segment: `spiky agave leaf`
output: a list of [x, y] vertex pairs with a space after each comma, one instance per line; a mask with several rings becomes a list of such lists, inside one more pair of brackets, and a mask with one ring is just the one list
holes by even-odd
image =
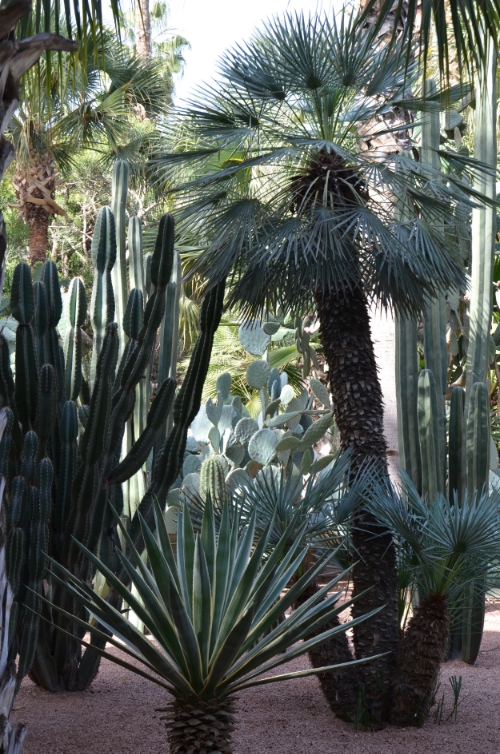
[[[305, 553], [298, 540], [287, 550], [292, 522], [271, 552], [265, 557], [272, 526], [272, 521], [254, 546], [255, 514], [241, 530], [237, 516], [230, 520], [229, 509], [225, 505], [217, 537], [212, 504], [206, 505], [200, 534], [195, 535], [186, 506], [179, 516], [177, 554], [173, 552], [160, 507], [156, 502], [155, 509], [158, 540], [143, 520], [142, 529], [149, 565], [143, 562], [125, 529], [121, 527], [128, 549], [128, 556], [119, 552], [124, 567], [141, 601], [94, 555], [81, 545], [80, 549], [137, 614], [157, 641], [151, 642], [122, 614], [113, 608], [86, 584], [54, 562], [55, 577], [112, 635], [109, 641], [141, 664], [139, 668], [102, 650], [101, 654], [163, 686], [175, 697], [174, 710], [177, 731], [183, 728], [184, 713], [189, 704], [201, 726], [204, 713], [216, 715], [221, 709], [230, 716], [225, 700], [239, 689], [325, 671], [321, 668], [269, 677], [269, 671], [303, 654], [332, 636], [344, 632], [365, 617], [334, 627], [307, 639], [346, 607], [338, 604], [340, 592], [328, 596], [342, 575], [333, 579], [275, 626], [276, 622], [311, 583], [334, 555], [335, 551], [322, 558], [284, 594], [284, 589]], [[171, 741], [178, 745], [179, 733], [174, 733]], [[184, 747], [192, 732], [186, 729]], [[212, 742], [213, 732], [206, 733]], [[206, 751], [214, 750], [211, 742]]]

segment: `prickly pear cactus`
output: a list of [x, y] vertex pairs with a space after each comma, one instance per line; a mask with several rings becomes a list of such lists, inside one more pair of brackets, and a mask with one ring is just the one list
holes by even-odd
[[[208, 399], [191, 424], [183, 462], [169, 499], [172, 505], [196, 495], [205, 496], [208, 486], [204, 479], [205, 470], [216, 468], [221, 488], [221, 470], [225, 466], [224, 476], [226, 485], [233, 489], [241, 482], [245, 484], [263, 469], [272, 468], [296, 477], [318, 473], [329, 466], [334, 458], [331, 448], [331, 433], [333, 422], [330, 397], [325, 387], [317, 380], [312, 383], [313, 391], [305, 390], [297, 397], [288, 382], [286, 373], [271, 368], [266, 360], [256, 358], [246, 369], [247, 382], [260, 391], [262, 408], [258, 417], [252, 418], [239, 397], [231, 394], [231, 375], [221, 374], [217, 381], [217, 400]], [[323, 443], [320, 454], [316, 449], [319, 443]]]

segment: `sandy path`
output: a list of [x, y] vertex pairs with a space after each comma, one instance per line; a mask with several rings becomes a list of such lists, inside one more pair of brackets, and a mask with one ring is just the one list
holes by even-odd
[[[500, 604], [488, 609], [482, 650], [476, 665], [472, 668], [460, 662], [447, 663], [442, 667], [441, 688], [445, 693], [445, 713], [440, 726], [429, 720], [421, 730], [391, 728], [375, 733], [357, 731], [351, 726], [335, 719], [328, 709], [314, 677], [249, 690], [239, 695], [239, 724], [234, 739], [235, 754], [310, 754], [314, 753], [374, 754], [500, 754]], [[161, 715], [154, 709], [163, 706], [167, 700], [160, 688], [105, 660], [98, 677], [89, 691], [76, 694], [53, 694], [39, 689], [29, 680], [25, 680], [16, 701], [15, 721], [28, 722], [29, 728], [25, 750], [27, 754], [167, 754], [168, 750]], [[451, 709], [452, 695], [448, 680], [453, 675], [463, 677], [463, 688], [457, 721], [444, 719]], [[295, 670], [307, 667], [307, 660], [303, 659], [290, 664]]]

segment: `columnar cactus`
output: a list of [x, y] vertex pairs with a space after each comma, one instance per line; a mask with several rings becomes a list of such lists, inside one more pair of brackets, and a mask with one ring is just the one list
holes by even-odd
[[[493, 206], [478, 205], [472, 211], [472, 247], [470, 319], [468, 325], [466, 378], [467, 392], [456, 386], [451, 393], [447, 448], [444, 397], [447, 387], [446, 321], [447, 317], [444, 297], [440, 297], [427, 305], [423, 313], [425, 370], [419, 377], [419, 443], [422, 459], [422, 489], [418, 483], [418, 455], [415, 451], [415, 437], [410, 427], [415, 405], [412, 392], [415, 369], [405, 357], [409, 343], [411, 352], [415, 357], [416, 345], [414, 329], [409, 330], [409, 323], [399, 327], [398, 359], [399, 425], [402, 464], [419, 490], [430, 497], [445, 489], [446, 479], [450, 504], [462, 505], [466, 497], [470, 500], [477, 494], [488, 493], [490, 436], [489, 421], [489, 398], [486, 384], [489, 362], [492, 301], [492, 278], [495, 232], [495, 211]], [[496, 195], [496, 96], [496, 54], [492, 40], [485, 65], [478, 75], [474, 156], [484, 164], [476, 170], [474, 189], [492, 201]], [[470, 599], [462, 601], [461, 627], [454, 629], [452, 653], [456, 657], [463, 645], [463, 659], [473, 663], [479, 649], [483, 610], [477, 589], [471, 587]], [[440, 161], [439, 115], [437, 109], [430, 109], [422, 118], [421, 164], [439, 181]], [[428, 209], [425, 219], [434, 224], [441, 222], [440, 217]], [[425, 82], [426, 96], [432, 96], [437, 92], [434, 82]], [[456, 354], [459, 349], [452, 317], [450, 323]], [[457, 254], [463, 254], [463, 238], [457, 238]], [[449, 301], [458, 301], [457, 291], [448, 294]], [[483, 574], [478, 574], [479, 592], [484, 581]], [[457, 309], [450, 303], [449, 310]]]
[[[174, 222], [168, 214], [161, 219], [151, 267], [152, 292], [143, 312], [142, 291], [133, 289], [123, 323], [129, 339], [119, 364], [119, 336], [114, 317], [114, 297], [110, 280], [114, 254], [114, 222], [111, 210], [101, 210], [93, 244], [93, 257], [97, 268], [91, 305], [95, 351], [92, 364], [93, 378], [89, 404], [78, 411], [75, 400], [85, 401], [81, 362], [81, 328], [85, 315], [85, 295], [81, 281], [73, 280], [63, 309], [57, 273], [52, 262], [44, 263], [40, 280], [33, 286], [27, 265], [16, 267], [12, 291], [12, 312], [18, 323], [16, 338], [16, 368], [15, 381], [10, 370], [7, 342], [0, 340], [0, 392], [3, 405], [10, 411], [13, 443], [10, 451], [0, 444], [0, 460], [7, 455], [12, 477], [7, 496], [7, 571], [14, 588], [19, 615], [13, 630], [20, 651], [19, 676], [31, 670], [34, 681], [51, 690], [85, 688], [96, 674], [100, 656], [89, 648], [82, 656], [80, 645], [55, 629], [54, 625], [81, 638], [85, 632], [85, 623], [77, 627], [62, 614], [50, 613], [41, 600], [49, 588], [56, 604], [64, 610], [73, 610], [46, 567], [45, 552], [86, 580], [94, 576], [80, 556], [72, 536], [114, 566], [113, 522], [108, 500], [120, 511], [121, 487], [109, 481], [113, 472], [118, 468], [123, 482], [136, 473], [152, 450], [157, 432], [167, 418], [174, 396], [175, 380], [165, 379], [144, 422], [144, 430], [120, 464], [122, 441], [126, 423], [134, 410], [136, 390], [148, 366], [165, 309], [165, 292], [173, 266]], [[64, 322], [64, 350], [60, 344], [56, 328], [62, 315]], [[40, 611], [51, 622], [38, 624]], [[83, 428], [78, 442], [78, 418]]]

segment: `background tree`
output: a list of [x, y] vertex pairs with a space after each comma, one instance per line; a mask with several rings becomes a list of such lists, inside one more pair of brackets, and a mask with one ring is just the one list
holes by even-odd
[[[239, 303], [248, 314], [277, 309], [315, 308], [321, 321], [321, 336], [342, 448], [352, 447], [355, 469], [369, 457], [378, 459], [381, 472], [386, 470], [382, 399], [375, 363], [368, 310], [370, 300], [408, 312], [421, 307], [425, 298], [463, 279], [459, 260], [450, 259], [439, 232], [417, 218], [401, 227], [394, 224], [390, 197], [397, 195], [413, 207], [442, 211], [461, 196], [457, 191], [435, 188], [433, 171], [416, 172], [413, 161], [398, 154], [384, 161], [357, 149], [357, 131], [375, 121], [385, 107], [399, 105], [406, 85], [404, 44], [379, 49], [375, 24], [363, 31], [357, 19], [339, 21], [299, 16], [269, 22], [263, 33], [225, 55], [220, 64], [221, 88], [200, 88], [193, 105], [178, 112], [177, 150], [156, 160], [161, 180], [179, 179], [179, 165], [192, 176], [179, 188], [179, 215], [190, 229], [206, 236], [207, 248], [194, 269], [214, 284], [228, 274], [231, 280], [230, 303]], [[354, 640], [357, 658], [384, 651], [389, 655], [359, 669], [369, 711], [375, 723], [386, 718], [397, 637], [396, 571], [391, 536], [378, 528], [374, 518], [364, 512], [352, 539], [357, 563], [353, 570], [354, 594], [370, 591], [356, 603], [355, 615], [385, 604], [385, 610], [355, 630]], [[329, 702], [345, 717], [353, 716], [357, 700], [357, 680], [350, 677]], [[346, 641], [336, 646], [327, 664], [347, 660], [351, 655]], [[185, 150], [190, 138], [195, 140], [197, 148]]]
[[119, 154], [125, 150], [139, 152], [144, 145], [138, 129], [134, 128], [135, 112], [155, 114], [164, 106], [166, 91], [156, 62], [139, 60], [131, 50], [105, 30], [95, 46], [91, 40], [83, 51], [85, 55], [76, 62], [76, 68], [63, 59], [59, 64], [43, 59], [36, 70], [28, 72], [23, 79], [20, 107], [12, 122], [10, 131], [17, 158], [16, 174], [14, 179], [19, 209], [30, 228], [29, 251], [31, 264], [45, 260], [48, 247], [48, 232], [51, 216], [56, 214], [65, 216], [65, 212], [55, 199], [56, 188], [61, 181], [59, 170], [67, 170], [81, 149], [90, 149], [100, 152], [103, 157]]

